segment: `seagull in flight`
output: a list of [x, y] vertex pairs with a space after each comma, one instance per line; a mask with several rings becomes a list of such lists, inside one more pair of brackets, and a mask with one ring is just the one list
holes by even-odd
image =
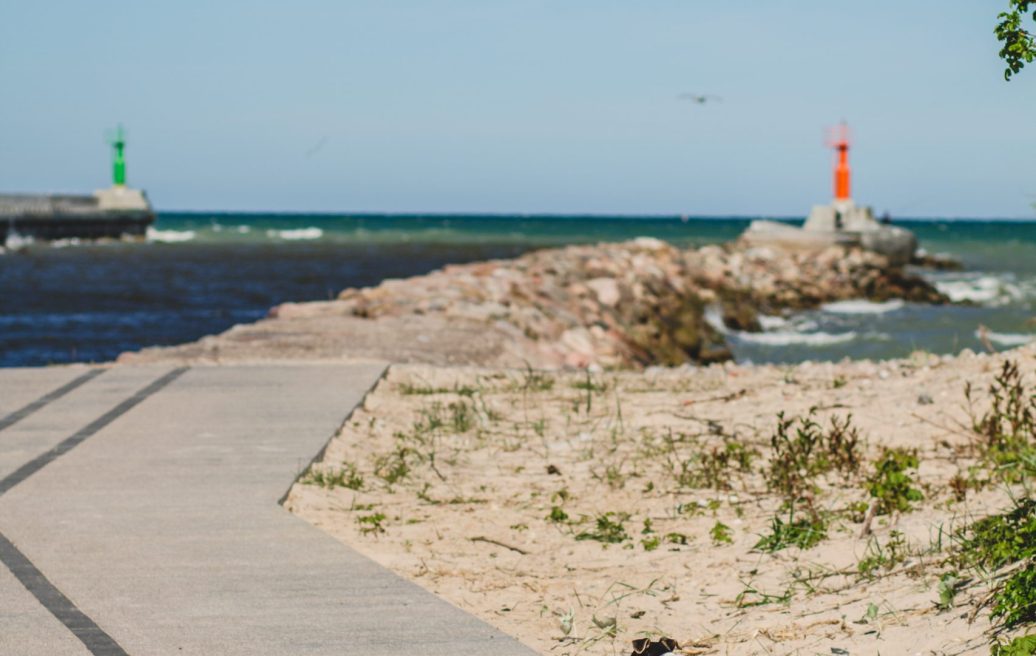
[[722, 98], [716, 95], [708, 94], [682, 93], [677, 97], [682, 100], [687, 100], [702, 105], [711, 102], [722, 102]]

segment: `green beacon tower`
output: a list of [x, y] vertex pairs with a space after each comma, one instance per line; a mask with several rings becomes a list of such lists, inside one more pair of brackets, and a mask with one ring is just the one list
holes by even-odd
[[152, 212], [151, 207], [143, 191], [126, 187], [125, 134], [121, 123], [107, 139], [112, 149], [112, 186], [107, 189], [98, 190], [94, 192], [100, 210], [120, 212], [124, 211], [137, 212]]
[[120, 187], [124, 187], [126, 178], [125, 174], [126, 170], [124, 150], [125, 150], [125, 141], [123, 129], [119, 124], [111, 141], [113, 152], [113, 185]]

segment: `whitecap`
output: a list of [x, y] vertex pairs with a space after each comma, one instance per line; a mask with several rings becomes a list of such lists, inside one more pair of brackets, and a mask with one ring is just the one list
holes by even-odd
[[986, 331], [976, 330], [975, 336], [982, 340], [983, 334], [990, 341], [1005, 346], [1019, 346], [1024, 345], [1036, 340], [1036, 335], [1030, 334], [1008, 333], [999, 333], [987, 330]]
[[857, 339], [857, 333], [853, 331], [835, 334], [822, 332], [806, 333], [787, 331], [776, 331], [760, 333], [738, 333], [737, 338], [744, 342], [770, 346], [806, 345], [819, 346], [838, 344], [849, 342]]
[[24, 236], [12, 229], [8, 234], [5, 241], [2, 245], [8, 250], [14, 251], [26, 248], [34, 243], [34, 239], [30, 236]]
[[882, 314], [900, 309], [904, 306], [904, 301], [898, 299], [894, 299], [883, 302], [874, 302], [863, 299], [853, 299], [822, 304], [821, 308], [824, 312], [839, 314]]
[[722, 335], [727, 335], [729, 331], [724, 322], [719, 308], [715, 306], [708, 306], [704, 312], [704, 319], [707, 325], [708, 325]]
[[768, 331], [775, 330], [787, 326], [790, 322], [784, 317], [759, 314], [758, 317], [759, 324], [763, 330]]
[[56, 248], [62, 248], [66, 247], [77, 246], [81, 244], [82, 240], [78, 238], [73, 237], [69, 238], [65, 238], [54, 240], [49, 243], [51, 247]]
[[319, 239], [324, 234], [322, 229], [315, 227], [306, 227], [308, 228], [277, 230], [267, 230], [267, 236], [287, 240], [308, 240]]
[[972, 278], [953, 280], [943, 280], [935, 282], [936, 288], [954, 302], [961, 302], [968, 301], [976, 303], [985, 303], [1004, 302], [1020, 298], [1022, 294], [1018, 287], [994, 276], [982, 276]]
[[147, 230], [146, 237], [149, 242], [174, 243], [184, 242], [192, 240], [196, 237], [196, 232], [192, 230], [181, 231], [171, 230], [160, 230], [150, 227]]

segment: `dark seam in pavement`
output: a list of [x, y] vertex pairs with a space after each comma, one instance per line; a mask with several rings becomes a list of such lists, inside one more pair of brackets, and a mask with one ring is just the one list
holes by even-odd
[[104, 369], [92, 369], [69, 382], [59, 387], [0, 419], [0, 432], [30, 415], [96, 377], [105, 371]]
[[29, 559], [0, 532], [0, 560], [35, 598], [56, 618], [78, 638], [94, 656], [128, 656], [127, 652], [102, 629], [80, 610], [37, 569]]
[[364, 407], [367, 398], [387, 376], [391, 364], [384, 367], [376, 380], [364, 394], [358, 403], [351, 409], [335, 431], [324, 444], [318, 452], [310, 460], [306, 466], [302, 468], [277, 502], [278, 505], [283, 506], [290, 494], [292, 488], [302, 475], [318, 462], [322, 461], [330, 443], [350, 420], [357, 409]]
[[188, 368], [178, 368], [164, 375], [117, 405], [106, 413], [44, 453], [38, 456], [4, 478], [0, 480], [0, 496], [51, 462], [72, 449], [144, 400], [170, 383], [184, 373]]
[[[84, 644], [93, 656], [128, 656], [124, 649], [48, 580], [38, 568], [12, 543], [0, 532], [0, 560], [44, 607]], [[70, 450], [161, 389], [186, 372], [188, 368], [179, 368], [165, 374], [120, 403], [113, 408], [48, 451], [34, 459], [0, 481], [0, 496], [54, 460]]]

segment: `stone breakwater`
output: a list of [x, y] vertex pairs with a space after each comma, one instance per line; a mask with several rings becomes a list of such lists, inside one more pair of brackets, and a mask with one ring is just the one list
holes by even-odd
[[187, 345], [123, 355], [122, 361], [217, 361], [284, 358], [333, 359], [364, 357], [400, 362], [548, 367], [634, 367], [723, 361], [732, 357], [722, 335], [706, 319], [706, 311], [713, 307], [728, 329], [759, 331], [759, 315], [814, 307], [826, 302], [859, 298], [881, 301], [894, 298], [940, 304], [948, 300], [924, 280], [899, 268], [890, 268], [880, 255], [836, 246], [816, 253], [798, 253], [769, 248], [752, 248], [738, 243], [684, 250], [655, 239], [643, 238], [623, 243], [576, 246], [532, 252], [514, 259], [449, 266], [429, 274], [402, 280], [389, 280], [370, 288], [344, 290], [335, 301], [285, 304], [272, 309], [268, 319]]

